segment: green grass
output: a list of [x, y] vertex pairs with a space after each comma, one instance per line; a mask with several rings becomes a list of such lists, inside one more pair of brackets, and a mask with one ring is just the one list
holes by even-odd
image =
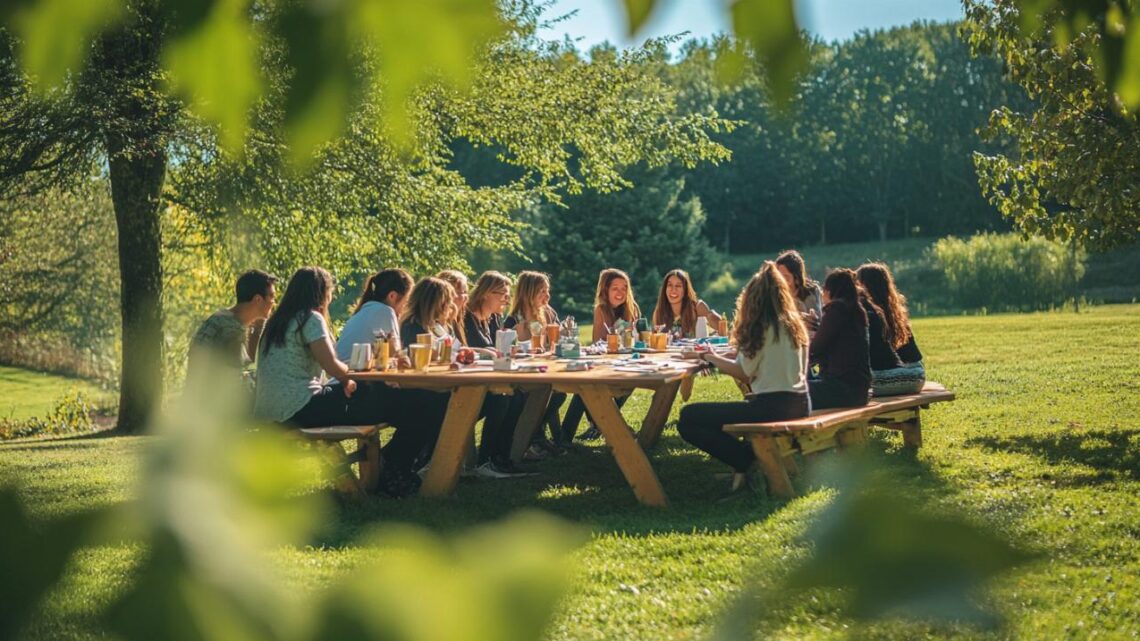
[[77, 389], [97, 404], [106, 404], [109, 395], [96, 384], [85, 380], [6, 366], [0, 366], [0, 419], [13, 419], [18, 420], [47, 415], [55, 406], [58, 399], [71, 389]]
[[[1122, 639], [1140, 636], [1140, 345], [1140, 305], [1096, 307], [1087, 312], [916, 319], [915, 327], [931, 376], [958, 392], [959, 401], [935, 406], [924, 415], [925, 445], [916, 458], [904, 455], [896, 435], [877, 435], [869, 446], [901, 464], [910, 491], [932, 504], [952, 505], [1043, 556], [1041, 561], [994, 584], [991, 597], [1009, 619], [1006, 627], [997, 633], [886, 623], [858, 628], [858, 638]], [[443, 533], [458, 532], [522, 508], [536, 507], [592, 529], [593, 537], [577, 554], [578, 575], [550, 630], [551, 639], [695, 639], [704, 634], [751, 571], [772, 582], [808, 552], [796, 539], [834, 494], [820, 488], [788, 503], [758, 498], [725, 505], [711, 501], [723, 489], [714, 474], [725, 470], [679, 440], [672, 424], [651, 459], [673, 504], [667, 511], [639, 507], [606, 450], [596, 447], [546, 463], [542, 478], [507, 481], [462, 481], [453, 500], [376, 501], [343, 508], [315, 546], [281, 550], [273, 557], [294, 590], [313, 590], [361, 562], [371, 552], [353, 540], [372, 525], [409, 522]], [[0, 445], [0, 475], [19, 478], [31, 510], [38, 516], [61, 515], [130, 498], [137, 469], [136, 456], [145, 438], [89, 438], [81, 440]], [[29, 640], [89, 639], [92, 614], [125, 585], [141, 551], [128, 546], [104, 546], [84, 553], [28, 633]], [[849, 622], [836, 618], [831, 597], [789, 604], [779, 612], [785, 623], [776, 638], [847, 639]], [[732, 383], [723, 378], [698, 380], [694, 401], [736, 397]], [[644, 415], [649, 397], [639, 392], [625, 408], [628, 418]]]

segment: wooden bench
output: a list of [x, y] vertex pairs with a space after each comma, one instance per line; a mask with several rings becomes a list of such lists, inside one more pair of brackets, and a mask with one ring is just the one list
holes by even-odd
[[920, 393], [877, 398], [863, 407], [830, 409], [815, 411], [808, 417], [791, 421], [748, 424], [731, 424], [724, 427], [726, 432], [744, 437], [749, 440], [768, 483], [769, 492], [775, 496], [789, 498], [796, 494], [789, 478], [798, 472], [793, 457], [796, 452], [806, 455], [828, 449], [860, 444], [865, 441], [868, 427], [873, 426], [900, 431], [906, 447], [917, 448], [922, 444], [920, 412], [932, 403], [954, 401], [955, 395], [937, 383], [927, 382]]
[[[338, 491], [349, 495], [362, 496], [377, 489], [382, 463], [379, 435], [380, 430], [389, 427], [384, 423], [373, 425], [347, 426], [336, 426], [316, 428], [307, 428], [298, 430], [301, 437], [307, 441], [321, 445], [324, 454], [337, 472], [334, 483]], [[357, 445], [355, 451], [349, 455], [340, 443], [347, 440], [356, 440]], [[351, 466], [356, 463], [358, 471], [354, 475]]]

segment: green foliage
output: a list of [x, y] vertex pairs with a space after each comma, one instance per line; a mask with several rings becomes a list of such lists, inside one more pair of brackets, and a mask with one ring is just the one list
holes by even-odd
[[1016, 234], [981, 234], [966, 240], [950, 237], [938, 240], [930, 250], [935, 269], [942, 274], [953, 305], [965, 309], [984, 309], [993, 311], [1047, 309], [1065, 302], [1074, 295], [1076, 285], [1084, 273], [1086, 256], [1084, 252], [1040, 237], [1023, 238]]
[[[1011, 0], [995, 3], [967, 2], [969, 40], [976, 51], [1002, 58], [1010, 78], [1035, 98], [1033, 110], [1008, 104], [993, 112], [984, 134], [991, 139], [1007, 139], [1016, 143], [1003, 153], [976, 153], [975, 161], [982, 190], [990, 201], [1027, 233], [1104, 248], [1135, 242], [1140, 235], [1140, 205], [1135, 197], [1138, 186], [1135, 168], [1140, 160], [1140, 120], [1136, 117], [1140, 91], [1128, 107], [1111, 88], [1113, 80], [1124, 82], [1119, 73], [1104, 74], [1103, 62], [1119, 56], [1118, 39], [1125, 35], [1106, 33], [1100, 26], [1105, 18], [1104, 3], [1079, 3], [1038, 15], [1039, 6], [1022, 10]], [[1140, 43], [1140, 26], [1133, 25], [1126, 31], [1131, 43]], [[1127, 64], [1134, 76], [1140, 77], [1140, 65], [1134, 55]], [[1128, 4], [1111, 3], [1114, 8], [1135, 14]], [[1083, 12], [1095, 4], [1099, 11]], [[1040, 3], [1052, 9], [1055, 2]]]
[[637, 299], [644, 315], [651, 315], [664, 273], [677, 267], [689, 271], [697, 287], [707, 282], [716, 266], [716, 255], [702, 235], [705, 214], [698, 200], [683, 195], [684, 181], [663, 170], [643, 170], [633, 177], [636, 187], [612, 194], [585, 193], [564, 199], [565, 206], [548, 205], [537, 211], [524, 243], [533, 262], [526, 266], [553, 274], [552, 292], [553, 304], [562, 314], [571, 313], [584, 320], [581, 324], [590, 325], [598, 274], [605, 267], [616, 267], [629, 273]]
[[92, 432], [95, 428], [93, 417], [96, 409], [84, 393], [72, 388], [56, 401], [56, 405], [46, 416], [23, 419], [0, 418], [0, 440], [7, 440], [38, 436], [56, 436]]

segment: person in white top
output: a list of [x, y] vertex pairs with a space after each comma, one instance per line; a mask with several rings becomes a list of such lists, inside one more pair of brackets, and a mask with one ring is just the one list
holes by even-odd
[[383, 269], [367, 279], [352, 315], [344, 326], [337, 342], [337, 357], [346, 362], [351, 359], [353, 344], [374, 343], [377, 332], [396, 335], [400, 339], [399, 315], [404, 311], [409, 293], [414, 283], [412, 278], [404, 269]]
[[762, 422], [800, 418], [811, 414], [807, 381], [808, 363], [808, 334], [791, 292], [774, 262], [766, 260], [737, 297], [733, 339], [737, 354], [733, 360], [711, 352], [688, 353], [687, 357], [701, 360], [732, 376], [745, 381], [752, 392], [745, 401], [694, 403], [682, 408], [678, 426], [682, 438], [719, 460], [731, 466], [734, 471], [730, 490], [734, 495], [753, 486], [752, 473], [757, 461], [751, 447], [722, 429], [725, 424]]

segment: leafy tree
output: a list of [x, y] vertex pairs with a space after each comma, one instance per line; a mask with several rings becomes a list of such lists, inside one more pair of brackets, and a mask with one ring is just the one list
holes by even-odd
[[[1007, 65], [1010, 78], [1036, 99], [1032, 110], [1007, 105], [993, 112], [986, 135], [1011, 138], [1016, 144], [1010, 152], [975, 155], [979, 181], [986, 196], [1024, 231], [1098, 247], [1109, 247], [1134, 241], [1140, 233], [1140, 201], [1137, 197], [1140, 171], [1140, 120], [1122, 95], [1111, 91], [1095, 60], [1111, 58], [1117, 38], [1102, 31], [1095, 20], [1072, 33], [1073, 11], [1054, 10], [1031, 22], [1033, 30], [1022, 29], [1026, 19], [1016, 3], [1006, 0], [994, 4], [967, 2], [969, 38], [978, 53], [999, 55]], [[1133, 26], [1129, 37], [1140, 44], [1140, 29]], [[1135, 55], [1123, 66], [1133, 66], [1140, 57]], [[1108, 15], [1103, 9], [1098, 15], [1101, 21]], [[1102, 52], [1093, 58], [1089, 52]]]
[[555, 275], [553, 296], [555, 307], [562, 313], [572, 313], [587, 319], [591, 318], [598, 273], [605, 267], [616, 267], [630, 274], [638, 301], [646, 315], [650, 314], [664, 272], [677, 268], [687, 269], [697, 284], [706, 282], [716, 268], [716, 255], [702, 234], [705, 215], [698, 199], [684, 195], [684, 179], [671, 175], [667, 170], [640, 168], [632, 174], [633, 188], [608, 194], [591, 191], [565, 198], [563, 205], [549, 204], [540, 207], [527, 235], [525, 245], [531, 253], [532, 264], [525, 267], [541, 269]]

